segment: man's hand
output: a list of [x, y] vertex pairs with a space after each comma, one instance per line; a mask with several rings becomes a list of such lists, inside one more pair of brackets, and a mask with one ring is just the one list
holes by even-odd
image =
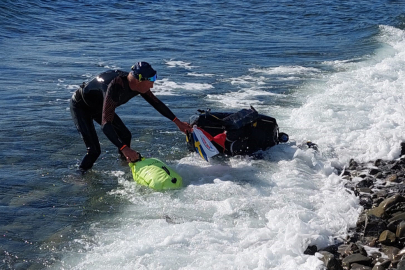
[[185, 133], [188, 131], [188, 132], [192, 132], [192, 128], [188, 123], [180, 121], [180, 120], [176, 118], [174, 121], [175, 125], [176, 124], [180, 131], [183, 131], [181, 132]]
[[134, 162], [140, 159], [140, 154], [137, 152], [128, 147], [123, 148], [121, 151], [124, 155], [125, 156], [128, 163], [133, 162]]

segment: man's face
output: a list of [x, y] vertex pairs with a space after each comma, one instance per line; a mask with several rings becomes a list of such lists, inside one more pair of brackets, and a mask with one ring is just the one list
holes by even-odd
[[136, 91], [140, 92], [141, 93], [145, 93], [151, 89], [153, 88], [153, 86], [154, 82], [150, 81], [146, 81], [148, 80], [144, 81], [140, 81], [137, 85]]
[[137, 79], [130, 73], [128, 76], [129, 82], [129, 83], [131, 90], [136, 91], [140, 93], [145, 93], [150, 90], [153, 86], [154, 82], [148, 80], [140, 81]]

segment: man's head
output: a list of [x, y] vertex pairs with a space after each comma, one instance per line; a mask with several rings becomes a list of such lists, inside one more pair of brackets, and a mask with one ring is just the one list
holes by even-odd
[[131, 75], [135, 77], [137, 80], [141, 81], [145, 81], [145, 80], [154, 82], [157, 78], [157, 73], [152, 67], [149, 63], [145, 62], [139, 62], [137, 63], [131, 67]]
[[145, 62], [139, 62], [132, 66], [128, 76], [130, 87], [133, 91], [137, 91], [141, 93], [144, 93], [148, 91], [152, 88], [153, 88], [153, 83], [156, 81], [157, 77], [157, 72], [153, 69], [149, 63]]

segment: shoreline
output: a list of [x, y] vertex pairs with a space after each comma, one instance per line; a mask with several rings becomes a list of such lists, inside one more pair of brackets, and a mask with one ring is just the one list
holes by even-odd
[[314, 255], [321, 259], [328, 270], [350, 269], [355, 270], [366, 270], [405, 269], [405, 163], [405, 156], [401, 154], [401, 158], [389, 161], [379, 159], [374, 161], [363, 163], [358, 163], [352, 159], [347, 167], [340, 171], [341, 177], [348, 181], [345, 185], [349, 192], [353, 192], [359, 199], [359, 203], [363, 206], [363, 210], [358, 219], [355, 227], [349, 230], [347, 239], [340, 243], [319, 249], [315, 246], [309, 246], [304, 254]]

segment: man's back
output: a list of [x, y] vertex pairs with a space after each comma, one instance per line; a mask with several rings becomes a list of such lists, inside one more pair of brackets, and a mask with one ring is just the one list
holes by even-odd
[[82, 90], [82, 96], [84, 100], [89, 107], [95, 108], [101, 111], [103, 104], [104, 97], [107, 90], [109, 84], [112, 80], [118, 76], [127, 76], [128, 72], [117, 70], [109, 70], [102, 73], [97, 76], [87, 83]]

